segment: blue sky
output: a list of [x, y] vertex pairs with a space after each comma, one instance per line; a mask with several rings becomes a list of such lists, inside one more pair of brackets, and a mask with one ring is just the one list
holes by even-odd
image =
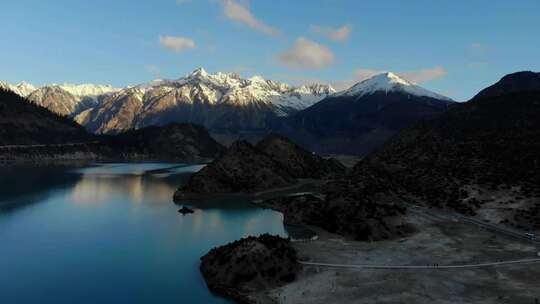
[[292, 83], [323, 81], [344, 87], [379, 71], [393, 71], [427, 88], [459, 100], [466, 100], [507, 73], [523, 70], [540, 71], [540, 22], [540, 0], [494, 1], [474, 0], [456, 1], [410, 0], [406, 1], [322, 0], [129, 0], [93, 0], [5, 0], [0, 11], [0, 79], [13, 83], [24, 80], [37, 84], [65, 82], [111, 84], [115, 86], [131, 85], [157, 78], [178, 78], [201, 66], [210, 72], [235, 71], [246, 77], [256, 75]]

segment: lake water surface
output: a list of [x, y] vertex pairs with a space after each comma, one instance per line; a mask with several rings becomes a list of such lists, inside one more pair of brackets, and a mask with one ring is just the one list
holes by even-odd
[[162, 163], [142, 163], [138, 164], [102, 164], [90, 167], [73, 169], [59, 168], [0, 168], [0, 303], [180, 303], [229, 303], [224, 299], [214, 296], [208, 291], [198, 269], [200, 257], [213, 247], [250, 235], [268, 233], [286, 236], [281, 213], [255, 208], [242, 198], [229, 198], [216, 201], [199, 202], [194, 214], [183, 216], [176, 211], [180, 208], [172, 203], [173, 192], [195, 171], [203, 166]]

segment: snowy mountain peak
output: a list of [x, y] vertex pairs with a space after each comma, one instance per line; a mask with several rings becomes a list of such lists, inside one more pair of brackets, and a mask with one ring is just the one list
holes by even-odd
[[0, 81], [0, 87], [10, 90], [21, 96], [25, 97], [29, 95], [32, 92], [36, 90], [36, 86], [35, 88], [32, 84], [23, 81], [16, 85], [13, 85], [6, 82]]
[[207, 71], [204, 68], [200, 67], [199, 67], [189, 74], [186, 78], [207, 77], [209, 75]]
[[355, 96], [359, 98], [365, 95], [370, 95], [379, 92], [383, 92], [387, 93], [392, 92], [398, 92], [417, 96], [434, 98], [435, 99], [452, 101], [451, 99], [442, 95], [430, 91], [412, 83], [401, 77], [391, 72], [386, 72], [374, 76], [366, 80], [360, 82], [354, 85], [350, 88], [334, 95], [335, 96]]
[[33, 85], [25, 81], [21, 81], [16, 87], [19, 91], [21, 95], [26, 96], [27, 96], [32, 92], [36, 90], [36, 87]]
[[266, 83], [266, 81], [263, 77], [259, 75], [255, 75], [248, 79], [249, 80], [253, 83], [258, 83], [256, 82], [262, 83]]

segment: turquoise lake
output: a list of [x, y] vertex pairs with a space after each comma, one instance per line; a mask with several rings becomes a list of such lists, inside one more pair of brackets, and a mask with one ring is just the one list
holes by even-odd
[[231, 198], [193, 203], [196, 213], [183, 216], [177, 212], [180, 207], [172, 202], [173, 193], [189, 176], [204, 166], [169, 163], [151, 163], [119, 164], [102, 164], [81, 168], [0, 168], [0, 304], [23, 303], [231, 303], [224, 299], [213, 295], [209, 292], [199, 271], [199, 258], [212, 248], [246, 236], [267, 233], [287, 236], [280, 213], [253, 207], [245, 198]]

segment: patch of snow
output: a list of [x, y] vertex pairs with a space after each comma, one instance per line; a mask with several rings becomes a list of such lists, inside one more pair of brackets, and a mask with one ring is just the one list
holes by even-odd
[[83, 84], [76, 85], [76, 84], [63, 83], [65, 84], [59, 85], [60, 88], [68, 92], [78, 99], [81, 99], [87, 97], [92, 97], [94, 98], [98, 96], [115, 92], [120, 91], [120, 89], [112, 87], [113, 86], [107, 85]]

